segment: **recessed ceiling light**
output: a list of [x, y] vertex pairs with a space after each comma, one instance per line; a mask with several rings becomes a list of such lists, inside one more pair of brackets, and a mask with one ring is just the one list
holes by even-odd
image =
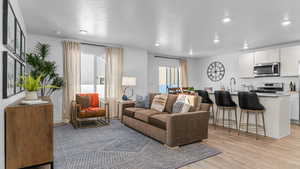
[[89, 32], [86, 30], [82, 30], [84, 29], [80, 30], [80, 34], [87, 34]]
[[193, 54], [192, 48], [189, 53], [190, 55], [194, 55]]
[[292, 22], [288, 19], [284, 19], [281, 23], [282, 26], [289, 26], [291, 23]]
[[214, 39], [214, 43], [217, 44], [221, 41], [218, 39]]
[[222, 19], [223, 24], [224, 23], [228, 23], [231, 22], [231, 18], [230, 17], [226, 17]]
[[156, 47], [159, 47], [160, 45], [159, 41], [158, 43], [157, 41], [155, 44]]
[[56, 34], [60, 35], [62, 33], [59, 31], [55, 31]]
[[248, 48], [248, 44], [249, 43], [245, 42], [243, 48], [245, 50], [249, 49]]

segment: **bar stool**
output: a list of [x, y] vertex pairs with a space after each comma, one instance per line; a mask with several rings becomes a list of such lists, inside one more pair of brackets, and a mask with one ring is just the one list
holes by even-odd
[[[258, 127], [259, 127], [263, 128], [264, 134], [265, 137], [266, 135], [265, 123], [264, 116], [265, 109], [264, 107], [259, 101], [259, 99], [256, 93], [254, 92], [239, 92], [238, 94], [239, 104], [241, 111], [238, 135], [240, 134], [240, 130], [242, 125], [245, 125], [242, 121], [243, 114], [245, 113], [247, 114], [246, 131], [248, 134], [249, 124], [249, 115], [250, 113], [255, 114], [255, 121], [256, 135], [256, 139], [258, 139]], [[260, 113], [262, 116], [262, 126], [258, 125], [258, 117]]]
[[210, 116], [210, 120], [211, 118], [214, 126], [215, 124], [215, 118], [214, 105], [213, 101], [209, 98], [209, 95], [207, 91], [203, 90], [197, 90], [195, 91], [199, 94], [198, 95], [202, 97], [202, 103], [204, 104], [208, 104], [209, 106], [210, 111], [211, 115]]
[[[225, 127], [225, 121], [227, 121], [228, 122], [229, 132], [231, 131], [231, 123], [232, 121], [235, 122], [236, 129], [238, 130], [237, 112], [237, 107], [236, 103], [232, 100], [231, 95], [228, 91], [215, 91], [214, 93], [215, 97], [215, 101], [217, 106], [216, 121], [216, 125], [218, 124], [219, 120], [219, 116], [221, 109], [223, 112], [223, 117], [222, 122], [223, 120], [223, 127]], [[235, 120], [232, 120], [231, 118], [232, 116], [231, 111], [234, 110], [235, 114]], [[225, 119], [225, 116], [226, 110], [228, 114], [227, 115], [228, 119]]]

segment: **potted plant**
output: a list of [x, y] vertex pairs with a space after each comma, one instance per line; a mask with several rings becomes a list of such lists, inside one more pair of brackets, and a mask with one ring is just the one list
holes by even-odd
[[38, 100], [38, 91], [42, 88], [59, 88], [56, 86], [50, 85], [42, 86], [41, 81], [41, 79], [43, 75], [41, 75], [36, 78], [30, 75], [26, 76], [22, 76], [21, 78], [21, 81], [20, 86], [24, 88], [26, 91], [25, 99], [28, 100]]
[[64, 84], [63, 79], [57, 72], [57, 66], [55, 62], [48, 59], [47, 58], [50, 54], [50, 46], [51, 45], [38, 42], [32, 52], [26, 54], [27, 58], [26, 60], [27, 62], [28, 69], [31, 75], [32, 76], [37, 79], [40, 75], [41, 76], [39, 79], [41, 84], [40, 89], [40, 95], [43, 96], [50, 96], [56, 91], [63, 87]]

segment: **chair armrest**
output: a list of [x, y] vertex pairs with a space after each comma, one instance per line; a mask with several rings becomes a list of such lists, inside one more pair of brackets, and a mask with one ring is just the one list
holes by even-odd
[[208, 137], [208, 130], [209, 112], [207, 111], [199, 111], [195, 112], [191, 112], [183, 113], [172, 114], [167, 117], [167, 145], [168, 145], [172, 147], [180, 145], [188, 144], [197, 141], [199, 141]]

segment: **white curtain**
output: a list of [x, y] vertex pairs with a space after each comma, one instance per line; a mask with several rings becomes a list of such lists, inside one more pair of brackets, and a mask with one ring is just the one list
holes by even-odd
[[181, 87], [189, 87], [188, 84], [188, 76], [187, 65], [187, 61], [183, 59], [181, 59], [180, 62], [180, 75]]
[[123, 62], [123, 49], [121, 48], [107, 48], [106, 51], [106, 57], [105, 76], [106, 80], [105, 81], [105, 99], [109, 104], [110, 112], [110, 116], [113, 117], [117, 117], [117, 100], [121, 98], [122, 94], [122, 82]]
[[80, 58], [81, 54], [80, 47], [80, 43], [76, 42], [65, 41], [63, 42], [64, 58], [63, 68], [64, 70], [64, 81], [63, 102], [63, 120], [67, 122], [70, 121], [71, 107], [71, 102], [75, 99], [75, 95], [80, 92]]

